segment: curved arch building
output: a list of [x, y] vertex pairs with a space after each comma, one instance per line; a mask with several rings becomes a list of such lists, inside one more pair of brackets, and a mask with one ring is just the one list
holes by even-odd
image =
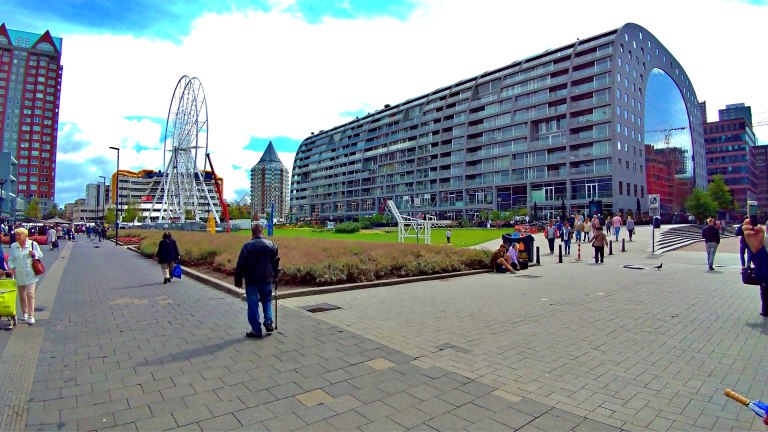
[[703, 128], [696, 94], [686, 72], [662, 43], [642, 26], [631, 24], [509, 64], [383, 109], [353, 121], [305, 138], [296, 153], [291, 182], [291, 218], [350, 219], [383, 211], [385, 199], [393, 199], [404, 214], [432, 214], [441, 219], [475, 218], [480, 212], [526, 208], [532, 212], [535, 204], [539, 216], [554, 216], [567, 207], [566, 212], [589, 211], [590, 202], [601, 202], [604, 212], [636, 211], [638, 200], [647, 212], [647, 193], [644, 130], [646, 84], [653, 69], [661, 69], [675, 82], [683, 99], [689, 122], [691, 183], [706, 188]]

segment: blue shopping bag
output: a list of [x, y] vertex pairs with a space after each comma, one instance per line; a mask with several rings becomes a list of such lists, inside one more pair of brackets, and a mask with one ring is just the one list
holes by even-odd
[[181, 279], [182, 275], [182, 268], [180, 264], [176, 263], [171, 272], [171, 277]]

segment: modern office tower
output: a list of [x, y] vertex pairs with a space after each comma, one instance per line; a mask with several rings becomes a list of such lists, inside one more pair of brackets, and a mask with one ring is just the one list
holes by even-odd
[[289, 209], [289, 173], [287, 169], [282, 163], [277, 154], [271, 141], [270, 141], [258, 163], [251, 170], [251, 206], [253, 217], [265, 217], [271, 210], [273, 202], [275, 211], [274, 219], [281, 222], [286, 221]]
[[757, 199], [758, 177], [755, 149], [756, 139], [750, 123], [743, 117], [735, 117], [731, 119], [708, 123], [704, 124], [707, 175], [710, 182], [714, 175], [722, 175], [736, 203], [743, 209], [747, 199]]
[[295, 219], [349, 219], [384, 212], [386, 200], [393, 200], [402, 213], [410, 215], [430, 214], [440, 219], [477, 219], [481, 212], [526, 209], [533, 218], [557, 217], [565, 206], [566, 213], [588, 212], [591, 203], [606, 213], [636, 211], [638, 199], [647, 213], [644, 117], [664, 104], [646, 100], [646, 87], [663, 71], [677, 87], [690, 140], [687, 165], [694, 184], [706, 188], [706, 177], [701, 114], [694, 89], [683, 67], [653, 34], [634, 23], [526, 58], [378, 110], [354, 121], [313, 134], [302, 142], [295, 157], [291, 185], [291, 217]]
[[759, 144], [754, 147], [755, 155], [755, 168], [757, 173], [756, 194], [756, 201], [764, 213], [768, 207], [768, 145], [759, 145]]
[[699, 103], [699, 112], [701, 113], [701, 117], [702, 123], [707, 123], [707, 108], [706, 101], [702, 101], [700, 102]]
[[752, 118], [751, 107], [747, 106], [743, 103], [738, 103], [734, 104], [730, 104], [726, 105], [726, 108], [718, 110], [719, 118], [720, 121], [735, 119], [741, 118], [746, 120], [748, 125], [752, 126]]
[[8, 192], [28, 201], [36, 197], [42, 214], [47, 213], [55, 199], [55, 176], [59, 106], [62, 72], [61, 60], [62, 38], [53, 37], [47, 30], [44, 35], [9, 29], [3, 23], [0, 27], [0, 138], [2, 150], [10, 152], [18, 163], [18, 176], [13, 189]]

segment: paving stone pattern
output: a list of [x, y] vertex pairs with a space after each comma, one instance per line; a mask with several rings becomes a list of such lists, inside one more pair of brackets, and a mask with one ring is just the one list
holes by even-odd
[[[617, 247], [602, 266], [590, 263], [586, 246], [581, 247], [584, 261], [576, 264], [574, 256], [564, 258], [564, 264], [557, 264], [557, 256], [542, 255], [542, 265], [523, 272], [542, 278], [522, 278], [507, 274], [491, 274], [284, 300], [283, 304], [299, 309], [303, 305], [324, 302], [342, 307], [314, 316], [415, 357], [417, 365], [440, 368], [498, 389], [502, 394], [526, 398], [568, 414], [538, 413], [537, 421], [519, 426], [544, 430], [597, 430], [607, 425], [628, 430], [761, 430], [765, 428], [754, 414], [722, 396], [724, 388], [732, 388], [754, 399], [768, 399], [768, 320], [760, 316], [758, 287], [741, 285], [737, 254], [717, 253], [715, 272], [707, 272], [703, 245], [700, 252], [675, 252], [651, 258], [644, 249], [646, 238], [635, 242], [627, 244], [628, 252], [622, 254]], [[439, 397], [450, 402], [476, 404], [472, 399], [482, 395], [460, 388]], [[465, 421], [475, 418], [474, 412], [465, 408], [459, 417]], [[601, 424], [567, 423], [585, 417]], [[469, 427], [450, 416], [451, 428]], [[622, 268], [634, 263], [640, 270]], [[652, 268], [663, 261], [663, 271]]]
[[[305, 312], [281, 307], [277, 333], [260, 341], [242, 337], [246, 327], [245, 303], [187, 278], [163, 286], [158, 265], [126, 249], [105, 243], [96, 248], [95, 243], [82, 238], [74, 244], [63, 271], [50, 317], [39, 321], [35, 328], [42, 333], [32, 386], [28, 392], [26, 430], [379, 430], [549, 430], [562, 427], [614, 431], [613, 427], [498, 388], [442, 367], [431, 365], [343, 326], [330, 323]], [[0, 363], [0, 371], [10, 366]]]

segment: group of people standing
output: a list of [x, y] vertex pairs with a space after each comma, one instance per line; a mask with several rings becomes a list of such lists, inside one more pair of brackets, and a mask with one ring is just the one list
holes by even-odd
[[[550, 220], [544, 231], [544, 235], [548, 243], [550, 254], [554, 254], [555, 242], [558, 237], [563, 244], [564, 253], [567, 257], [571, 252], [571, 242], [575, 239], [576, 243], [590, 242], [595, 250], [594, 258], [596, 263], [604, 263], [604, 250], [609, 241], [608, 236], [612, 234], [617, 242], [619, 239], [623, 220], [620, 214], [616, 214], [613, 218], [605, 218], [601, 215], [595, 214], [591, 219], [578, 214], [567, 218], [563, 221]], [[630, 242], [635, 231], [634, 221], [631, 216], [627, 216], [626, 228]], [[604, 233], [604, 227], [609, 234]]]

